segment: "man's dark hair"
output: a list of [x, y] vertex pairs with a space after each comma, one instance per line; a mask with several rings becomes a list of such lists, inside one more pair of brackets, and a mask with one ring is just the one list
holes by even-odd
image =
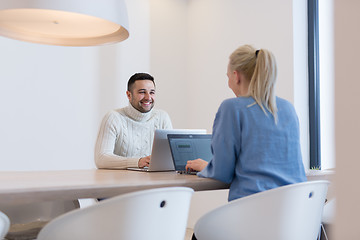
[[130, 91], [131, 91], [132, 87], [135, 82], [135, 81], [140, 80], [151, 80], [154, 84], [155, 87], [154, 77], [147, 73], [135, 73], [135, 74], [131, 76], [128, 82], [127, 90]]

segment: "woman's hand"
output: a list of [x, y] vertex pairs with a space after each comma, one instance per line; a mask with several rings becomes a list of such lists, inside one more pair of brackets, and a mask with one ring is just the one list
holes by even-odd
[[202, 171], [207, 165], [209, 163], [204, 160], [199, 158], [200, 159], [191, 160], [187, 161], [187, 163], [186, 167], [185, 167], [187, 171], [189, 170]]

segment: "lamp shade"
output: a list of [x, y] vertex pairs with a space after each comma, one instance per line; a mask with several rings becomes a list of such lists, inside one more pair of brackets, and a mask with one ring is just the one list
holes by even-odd
[[128, 18], [126, 6], [123, 0], [0, 0], [0, 35], [19, 40], [51, 45], [72, 46], [89, 46], [100, 45], [119, 42], [129, 38]]

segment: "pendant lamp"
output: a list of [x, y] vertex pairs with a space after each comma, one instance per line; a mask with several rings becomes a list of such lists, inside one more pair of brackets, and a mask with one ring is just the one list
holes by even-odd
[[0, 36], [31, 42], [43, 44], [66, 46], [91, 46], [109, 44], [123, 41], [129, 37], [127, 12], [124, 0], [0, 0]]

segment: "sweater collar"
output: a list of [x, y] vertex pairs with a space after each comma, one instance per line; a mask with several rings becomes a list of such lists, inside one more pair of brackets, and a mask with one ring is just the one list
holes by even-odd
[[144, 122], [150, 119], [152, 111], [151, 109], [149, 112], [143, 113], [134, 108], [129, 102], [129, 105], [124, 109], [127, 116], [128, 116], [134, 120], [140, 122]]

